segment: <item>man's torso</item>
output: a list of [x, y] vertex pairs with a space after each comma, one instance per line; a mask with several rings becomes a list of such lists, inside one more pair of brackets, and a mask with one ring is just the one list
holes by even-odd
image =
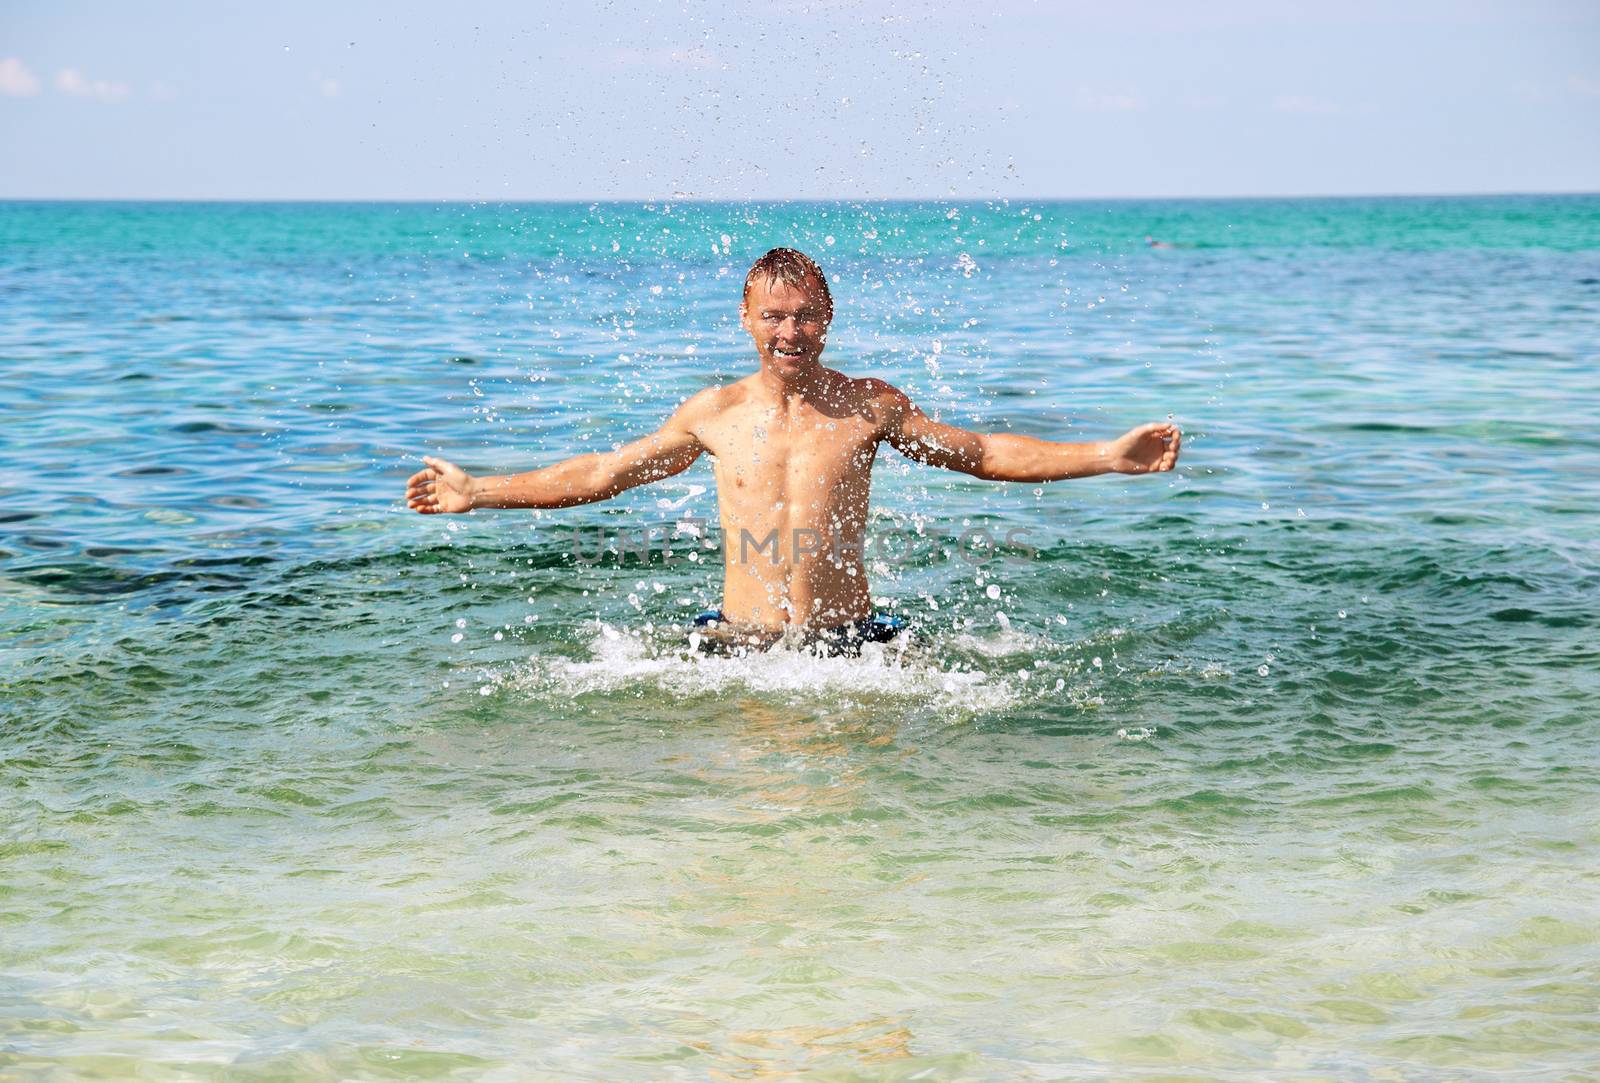
[[862, 557], [873, 461], [883, 433], [883, 410], [873, 394], [874, 381], [852, 380], [830, 370], [826, 394], [776, 405], [759, 393], [752, 377], [721, 389], [694, 434], [713, 456], [724, 550], [725, 585], [723, 611], [727, 620], [746, 627], [773, 628], [788, 624], [830, 628], [867, 617], [872, 610]]

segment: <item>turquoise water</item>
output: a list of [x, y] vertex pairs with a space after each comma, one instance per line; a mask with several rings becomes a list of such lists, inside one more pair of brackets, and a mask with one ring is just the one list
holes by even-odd
[[[0, 204], [0, 828], [0, 1066], [25, 1077], [183, 1079], [495, 1079], [911, 1078], [1564, 1079], [1593, 1070], [1600, 966], [1600, 649], [1594, 645], [1600, 592], [1600, 196], [1237, 202], [514, 206]], [[921, 628], [911, 648], [854, 659], [687, 657], [681, 625], [719, 597], [716, 560], [579, 562], [596, 530], [715, 517], [709, 466], [589, 509], [422, 519], [402, 509], [402, 481], [430, 451], [482, 472], [524, 468], [649, 431], [684, 395], [751, 368], [735, 313], [739, 280], [755, 255], [780, 242], [812, 251], [831, 275], [839, 308], [827, 356], [844, 370], [887, 378], [956, 423], [1081, 440], [1172, 415], [1187, 431], [1174, 474], [1006, 487], [880, 458], [872, 511], [877, 534], [1022, 530], [1032, 551], [890, 553], [873, 568], [875, 594]]]

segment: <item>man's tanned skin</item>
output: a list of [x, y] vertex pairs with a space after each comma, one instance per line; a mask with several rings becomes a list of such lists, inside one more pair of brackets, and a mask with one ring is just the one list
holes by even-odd
[[1177, 460], [1182, 436], [1170, 423], [1144, 424], [1106, 443], [1056, 443], [1019, 435], [973, 433], [931, 420], [897, 389], [878, 379], [854, 379], [820, 364], [833, 306], [820, 270], [800, 253], [778, 248], [753, 267], [740, 310], [742, 324], [755, 342], [760, 370], [730, 385], [705, 390], [688, 399], [656, 433], [609, 452], [580, 455], [547, 468], [510, 476], [475, 477], [443, 459], [424, 457], [426, 468], [408, 479], [407, 504], [422, 514], [457, 513], [480, 508], [558, 508], [608, 499], [628, 489], [680, 473], [706, 451], [714, 456], [725, 571], [723, 618], [737, 627], [770, 632], [837, 627], [872, 615], [862, 555], [872, 468], [879, 444], [885, 442], [913, 460], [990, 480], [1044, 482], [1109, 473], [1143, 474], [1172, 470]]

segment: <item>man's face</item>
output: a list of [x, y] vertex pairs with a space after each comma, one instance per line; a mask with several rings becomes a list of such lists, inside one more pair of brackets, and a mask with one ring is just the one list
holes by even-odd
[[751, 286], [741, 307], [741, 321], [753, 338], [763, 367], [784, 381], [801, 377], [817, 366], [824, 346], [831, 313], [819, 283], [808, 277], [805, 286], [795, 287], [778, 280], [757, 279]]

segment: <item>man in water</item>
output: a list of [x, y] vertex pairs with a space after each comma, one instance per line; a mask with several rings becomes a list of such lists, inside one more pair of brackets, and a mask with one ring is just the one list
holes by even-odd
[[1170, 423], [1148, 423], [1106, 442], [1056, 443], [1021, 435], [973, 433], [931, 420], [895, 387], [879, 379], [854, 379], [823, 366], [820, 359], [834, 308], [821, 268], [799, 251], [777, 247], [755, 262], [745, 281], [740, 318], [756, 346], [760, 370], [734, 383], [701, 391], [685, 401], [657, 432], [609, 452], [580, 455], [540, 470], [505, 476], [475, 477], [442, 458], [423, 457], [426, 467], [407, 480], [407, 504], [421, 514], [460, 513], [480, 508], [557, 508], [595, 502], [686, 470], [703, 452], [713, 455], [724, 550], [724, 601], [715, 623], [760, 646], [787, 637], [848, 646], [893, 634], [896, 624], [873, 616], [862, 556], [873, 461], [882, 442], [918, 462], [996, 481], [1044, 482], [1109, 473], [1142, 474], [1172, 470], [1179, 455], [1180, 431]]

